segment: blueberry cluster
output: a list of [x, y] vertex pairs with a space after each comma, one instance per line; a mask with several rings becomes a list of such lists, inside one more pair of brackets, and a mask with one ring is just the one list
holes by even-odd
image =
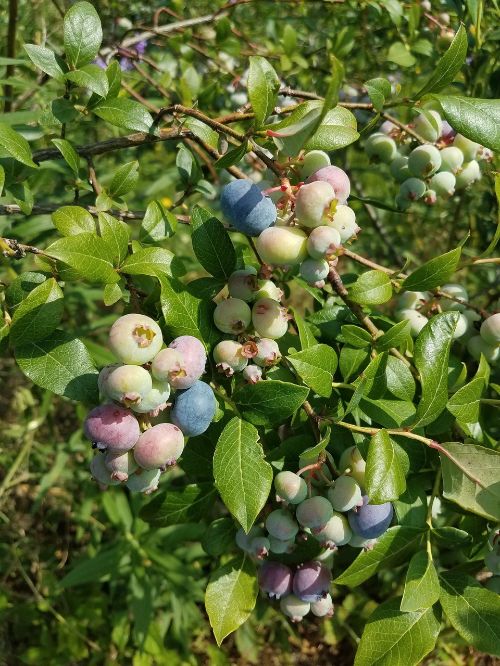
[[[205, 371], [206, 355], [203, 343], [191, 336], [181, 336], [173, 340], [167, 348], [163, 348], [162, 330], [152, 318], [139, 314], [128, 314], [118, 318], [109, 331], [109, 346], [119, 361], [102, 369], [98, 378], [99, 391], [106, 403], [95, 408], [88, 414], [84, 424], [84, 432], [97, 451], [90, 465], [92, 475], [102, 487], [124, 483], [133, 492], [151, 493], [157, 488], [161, 473], [176, 463], [184, 448], [185, 438], [203, 433], [211, 423], [216, 409], [216, 400], [211, 387], [200, 379]], [[163, 422], [152, 426], [149, 419], [157, 417], [168, 405], [172, 390], [176, 391], [170, 415], [170, 423]]]
[[478, 160], [492, 160], [492, 154], [490, 150], [455, 132], [447, 122], [443, 120], [437, 111], [431, 110], [418, 115], [410, 126], [426, 143], [415, 147], [413, 138], [389, 121], [384, 122], [379, 131], [370, 135], [365, 144], [365, 151], [372, 161], [388, 164], [391, 175], [400, 185], [396, 200], [396, 206], [401, 210], [407, 210], [414, 201], [421, 200], [429, 205], [435, 204], [438, 199], [446, 199], [452, 196], [456, 190], [462, 190], [470, 186], [481, 178], [481, 170]]
[[[241, 528], [236, 536], [236, 544], [259, 564], [259, 584], [263, 593], [280, 601], [281, 611], [294, 621], [299, 621], [311, 611], [316, 616], [331, 616], [334, 610], [330, 590], [333, 553], [339, 547], [347, 544], [353, 547], [369, 549], [388, 528], [393, 518], [392, 503], [372, 504], [364, 492], [365, 462], [356, 446], [344, 450], [339, 462], [340, 475], [333, 481], [328, 468], [323, 469], [323, 465], [308, 465], [297, 473], [286, 471], [279, 472], [274, 479], [276, 498], [280, 506], [269, 512], [263, 524], [252, 527], [247, 535]], [[298, 546], [311, 539], [318, 547], [318, 556], [293, 567], [279, 560], [292, 553]]]
[[485, 566], [491, 571], [492, 575], [486, 582], [485, 585], [488, 589], [500, 594], [500, 530], [498, 527], [491, 532], [488, 542], [490, 549], [485, 558]]

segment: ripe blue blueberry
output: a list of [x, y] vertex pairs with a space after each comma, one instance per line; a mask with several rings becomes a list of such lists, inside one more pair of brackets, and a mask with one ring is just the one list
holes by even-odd
[[274, 224], [277, 216], [277, 209], [272, 200], [264, 195], [252, 181], [245, 179], [240, 179], [231, 182], [223, 188], [220, 201], [222, 211], [225, 216], [238, 231], [250, 236], [257, 236], [264, 230]]
[[366, 539], [371, 539], [376, 538], [383, 534], [388, 528], [391, 522], [393, 515], [393, 508], [391, 502], [376, 505], [369, 504], [369, 500], [366, 494], [363, 498], [363, 506], [351, 510], [348, 515], [349, 523], [352, 530], [355, 534]]
[[173, 423], [179, 427], [185, 437], [200, 435], [207, 430], [215, 414], [216, 408], [216, 401], [213, 391], [209, 385], [201, 381], [197, 381], [192, 387], [178, 392], [174, 405], [171, 412], [171, 419]]
[[319, 562], [315, 561], [311, 561], [298, 566], [293, 579], [293, 592], [299, 599], [310, 603], [318, 601], [327, 595], [330, 586], [331, 578], [331, 574], [330, 570]]

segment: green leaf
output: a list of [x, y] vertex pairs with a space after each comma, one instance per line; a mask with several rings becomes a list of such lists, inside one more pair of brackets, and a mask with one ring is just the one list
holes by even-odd
[[113, 263], [119, 264], [126, 258], [128, 251], [128, 245], [130, 238], [130, 229], [127, 224], [115, 218], [109, 214], [103, 212], [98, 214], [98, 223], [101, 236], [108, 248], [109, 252], [109, 256]]
[[60, 80], [65, 76], [59, 64], [53, 51], [43, 46], [32, 44], [25, 44], [24, 47], [31, 61], [42, 71], [57, 80]]
[[249, 59], [248, 90], [248, 94], [251, 105], [255, 115], [257, 126], [261, 126], [269, 115], [271, 115], [275, 107], [280, 84], [279, 78], [271, 64], [263, 56], [251, 56]]
[[415, 64], [416, 60], [410, 52], [409, 48], [401, 42], [394, 42], [390, 47], [387, 55], [386, 60], [393, 62], [403, 67], [411, 67]]
[[193, 230], [192, 235], [192, 245], [197, 258], [204, 269], [213, 276], [227, 281], [236, 266], [236, 253], [228, 233], [217, 218], [207, 210], [199, 206], [195, 206], [192, 211], [191, 222]]
[[149, 112], [140, 104], [135, 101], [120, 97], [102, 100], [91, 109], [96, 115], [113, 125], [131, 130], [147, 133], [149, 132], [153, 123], [153, 119]]
[[366, 468], [366, 491], [372, 504], [379, 504], [396, 500], [406, 490], [406, 479], [395, 449], [395, 445], [386, 430], [381, 430], [371, 438], [368, 453]]
[[160, 201], [154, 200], [149, 203], [146, 210], [144, 218], [141, 224], [139, 236], [140, 241], [149, 243], [158, 242], [173, 235], [177, 229], [177, 219], [174, 214], [165, 209]]
[[390, 277], [382, 271], [374, 270], [363, 273], [349, 289], [349, 297], [356, 303], [363, 305], [373, 305], [382, 304], [388, 301], [392, 296], [392, 289]]
[[481, 99], [456, 96], [436, 95], [446, 119], [457, 132], [478, 143], [495, 151], [500, 150], [500, 99]]
[[436, 609], [430, 608], [419, 611], [406, 613], [399, 610], [400, 599], [396, 598], [385, 602], [379, 605], [369, 618], [364, 631], [355, 657], [354, 666], [416, 666], [422, 663], [425, 656], [434, 648], [440, 629], [440, 618]]
[[241, 555], [222, 566], [213, 573], [209, 581], [205, 595], [205, 606], [214, 635], [219, 646], [227, 635], [233, 632], [245, 622], [254, 608], [258, 593], [258, 587], [255, 566], [246, 556]]
[[108, 92], [107, 99], [117, 98], [121, 90], [121, 69], [119, 64], [117, 60], [112, 60], [108, 66], [106, 70], [106, 74], [108, 81]]
[[321, 344], [316, 345], [290, 355], [286, 357], [304, 383], [311, 388], [314, 392], [323, 397], [330, 397], [332, 390], [332, 383], [333, 375], [337, 367], [338, 362], [336, 353], [329, 345]]
[[37, 165], [33, 162], [31, 150], [29, 145], [25, 138], [6, 124], [0, 122], [0, 146], [12, 157], [16, 160], [32, 168], [37, 168]]
[[390, 83], [387, 79], [381, 78], [376, 78], [367, 81], [364, 85], [372, 103], [376, 111], [382, 111], [385, 101], [392, 95], [392, 88]]
[[80, 159], [78, 154], [72, 145], [68, 140], [55, 138], [57, 139], [52, 139], [52, 143], [56, 146], [66, 162], [69, 165], [76, 177], [78, 177]]
[[270, 427], [280, 424], [296, 412], [307, 398], [310, 389], [305, 387], [281, 381], [271, 380], [266, 380], [253, 385], [249, 384], [239, 388], [234, 394], [233, 398], [243, 417], [251, 423], [258, 426], [260, 425]]
[[160, 280], [161, 290], [161, 306], [168, 334], [172, 337], [183, 335], [191, 335], [207, 343], [214, 339], [213, 314], [214, 304], [209, 301], [198, 299], [187, 290], [184, 284], [173, 278], [162, 276]]
[[474, 579], [459, 572], [450, 571], [441, 574], [441, 589], [440, 602], [451, 624], [467, 643], [479, 650], [495, 656], [500, 656], [500, 596], [494, 592], [484, 588]]
[[296, 122], [276, 131], [270, 130], [275, 143], [281, 152], [290, 157], [296, 155], [301, 149], [317, 128], [321, 118], [321, 108], [314, 108]]
[[121, 197], [135, 188], [139, 178], [139, 161], [132, 161], [121, 166], [116, 171], [109, 187], [109, 194], [114, 199]]
[[121, 266], [119, 271], [131, 275], [147, 275], [158, 278], [172, 274], [171, 266], [175, 258], [172, 252], [164, 248], [158, 247], [150, 247], [141, 249], [128, 256]]
[[317, 149], [321, 150], [332, 151], [341, 149], [355, 142], [359, 137], [356, 120], [352, 113], [342, 107], [337, 106], [327, 112], [321, 123], [320, 127], [306, 143], [304, 147], [308, 150], [313, 150]]
[[422, 389], [421, 397], [417, 411], [417, 420], [413, 427], [420, 427], [432, 423], [444, 409], [448, 400], [448, 361], [450, 348], [453, 341], [453, 336], [459, 315], [457, 312], [445, 312], [432, 317], [419, 334], [415, 342], [414, 353], [415, 365], [420, 374]]
[[262, 446], [259, 441], [259, 433], [255, 427], [235, 416], [225, 427], [218, 440], [214, 455], [214, 474], [215, 484], [224, 503], [246, 532], [248, 532], [268, 499], [272, 484], [273, 476], [272, 467], [265, 460]]
[[122, 296], [122, 290], [118, 283], [105, 285], [103, 292], [103, 301], [106, 306], [110, 306], [116, 303]]
[[107, 76], [105, 71], [97, 65], [93, 64], [88, 64], [77, 70], [71, 71], [66, 74], [65, 78], [80, 87], [86, 88], [100, 97], [106, 97], [109, 90], [109, 85]]
[[83, 232], [77, 235], [67, 236], [56, 241], [47, 248], [45, 252], [50, 256], [66, 264], [76, 271], [82, 278], [92, 283], [113, 283], [119, 281], [119, 275], [115, 270], [109, 256], [109, 249], [107, 244], [104, 240], [93, 233]]
[[78, 585], [87, 584], [103, 580], [109, 576], [114, 576], [124, 555], [123, 544], [120, 543], [113, 547], [99, 552], [95, 555], [77, 562], [76, 566], [63, 577], [59, 584], [63, 589]]
[[439, 600], [440, 592], [439, 579], [432, 558], [426, 550], [422, 550], [414, 554], [410, 562], [406, 576], [404, 592], [400, 608], [404, 612], [412, 612], [426, 609], [431, 607]]
[[370, 347], [373, 341], [371, 334], [364, 329], [356, 325], [346, 324], [341, 327], [342, 337], [346, 343], [356, 348], [361, 348]]
[[410, 322], [406, 320], [403, 320], [390, 328], [389, 330], [385, 331], [383, 335], [376, 339], [375, 346], [380, 351], [386, 351], [392, 348], [398, 348], [406, 342], [410, 336]]
[[340, 351], [339, 364], [340, 371], [345, 382], [349, 381], [349, 379], [360, 372], [363, 367], [367, 365], [370, 360], [370, 352], [368, 348], [357, 349], [351, 348], [347, 346], [343, 346]]
[[237, 147], [229, 150], [225, 153], [218, 159], [214, 162], [214, 166], [221, 169], [229, 167], [240, 162], [246, 154], [248, 149], [248, 146], [246, 140]]
[[65, 396], [74, 400], [94, 403], [98, 400], [97, 381], [98, 374], [89, 353], [83, 343], [70, 334], [59, 330], [54, 330], [50, 337], [40, 341], [32, 342], [16, 347], [15, 352], [16, 361], [26, 376], [37, 385], [54, 393]]
[[361, 552], [350, 566], [335, 579], [335, 583], [354, 587], [360, 584], [382, 569], [393, 567], [407, 560], [408, 556], [420, 547], [426, 528], [413, 527], [406, 525], [398, 525], [388, 529], [377, 541], [372, 550]]
[[76, 69], [91, 62], [97, 56], [102, 40], [102, 31], [101, 22], [98, 14], [94, 7], [88, 2], [81, 1], [74, 4], [66, 13], [64, 19], [64, 43], [65, 51], [68, 62], [72, 68]]
[[421, 484], [420, 478], [418, 477], [410, 477], [407, 481], [407, 486], [406, 490], [394, 503], [394, 508], [397, 518], [398, 524], [414, 527], [425, 527], [427, 508], [427, 496], [425, 490]]
[[443, 475], [443, 494], [445, 498], [459, 504], [462, 508], [482, 516], [491, 521], [500, 522], [500, 485], [498, 481], [500, 473], [500, 452], [491, 449], [468, 443], [449, 442], [439, 445], [439, 450]]
[[209, 526], [202, 537], [201, 544], [206, 553], [214, 557], [219, 557], [231, 550], [234, 545], [236, 532], [234, 521], [228, 517], [215, 519]]
[[55, 330], [61, 319], [64, 307], [63, 299], [64, 294], [54, 278], [50, 278], [32, 290], [15, 310], [10, 330], [10, 338], [15, 347], [29, 342], [33, 342], [45, 338]]
[[419, 92], [415, 95], [415, 99], [418, 99], [427, 93], [436, 92], [444, 88], [451, 83], [465, 62], [467, 53], [467, 31], [462, 23], [452, 42], [447, 50], [437, 63], [431, 77]]
[[64, 236], [72, 236], [87, 232], [95, 233], [96, 227], [93, 216], [84, 208], [77, 206], [63, 206], [52, 214], [52, 221], [57, 230]]
[[402, 284], [402, 289], [410, 291], [418, 291], [432, 289], [446, 283], [455, 272], [461, 255], [461, 246], [430, 260], [425, 263], [408, 276]]
[[32, 211], [34, 203], [34, 198], [32, 190], [26, 181], [23, 183], [14, 183], [9, 185], [7, 192], [19, 206], [22, 212], [26, 215], [30, 215]]
[[211, 484], [192, 484], [185, 486], [180, 489], [172, 488], [156, 496], [147, 504], [143, 506], [139, 513], [140, 518], [154, 527], [164, 527], [189, 522], [197, 522], [205, 517], [211, 510], [215, 497], [215, 490]]
[[469, 424], [475, 423], [479, 420], [480, 402], [484, 389], [485, 383], [483, 377], [477, 377], [462, 387], [448, 400], [447, 408], [457, 419], [458, 423]]
[[300, 343], [303, 350], [313, 346], [317, 344], [317, 341], [313, 334], [309, 325], [302, 317], [296, 309], [292, 308], [293, 316], [299, 335]]
[[3, 192], [5, 181], [5, 171], [3, 167], [3, 166], [0, 165], [0, 195], [1, 197]]

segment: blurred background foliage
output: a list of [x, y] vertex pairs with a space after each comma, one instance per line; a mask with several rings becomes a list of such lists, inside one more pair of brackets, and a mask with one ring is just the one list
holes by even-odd
[[[82, 408], [29, 384], [5, 352], [0, 363], [0, 402], [0, 664], [135, 664], [264, 664], [350, 663], [365, 621], [376, 604], [396, 592], [399, 577], [391, 571], [353, 591], [337, 590], [335, 618], [318, 624], [306, 621], [296, 630], [267, 604], [259, 602], [253, 617], [219, 649], [215, 645], [203, 608], [203, 595], [213, 558], [202, 548], [204, 525], [191, 524], [155, 529], [138, 519], [142, 499], [115, 492], [102, 494], [88, 476], [88, 445], [81, 436]], [[342, 101], [367, 101], [362, 83], [377, 76], [387, 77], [401, 98], [410, 98], [430, 73], [461, 21], [467, 26], [469, 57], [457, 87], [465, 95], [498, 99], [500, 84], [498, 64], [499, 12], [497, 1], [433, 2], [431, 13], [423, 11], [419, 2], [335, 0], [222, 2], [218, 0], [92, 1], [103, 21], [104, 48], [114, 46], [128, 35], [208, 14], [211, 20], [148, 39], [140, 58], [136, 50], [118, 52], [124, 90], [142, 100], [152, 112], [169, 104], [195, 105], [212, 117], [223, 116], [246, 106], [245, 76], [249, 55], [265, 55], [280, 75], [285, 87], [325, 94], [331, 54], [346, 67]], [[484, 251], [493, 237], [497, 216], [491, 168], [474, 190], [433, 208], [421, 206], [407, 214], [353, 204], [363, 231], [355, 248], [362, 254], [394, 268], [406, 257], [410, 266], [451, 249], [472, 232], [463, 254], [474, 257]], [[0, 9], [1, 44], [8, 32], [9, 7], [17, 6], [13, 60], [0, 59], [0, 83], [4, 91], [4, 121], [23, 133], [36, 148], [50, 146], [50, 139], [61, 135], [61, 122], [54, 116], [53, 99], [64, 105], [64, 88], [34, 69], [22, 49], [23, 42], [38, 43], [61, 52], [63, 12], [72, 4], [64, 0], [4, 0]], [[139, 182], [125, 198], [130, 211], [143, 211], [153, 198], [183, 215], [194, 202], [217, 210], [216, 194], [227, 173], [217, 170], [193, 147], [167, 141], [95, 157], [94, 164], [99, 183], [108, 185], [119, 165], [139, 160]], [[66, 318], [72, 330], [85, 340], [99, 367], [111, 360], [103, 345], [106, 330], [124, 306], [104, 307], [101, 289], [70, 282], [66, 290]], [[355, 111], [362, 140], [332, 155], [332, 162], [350, 171], [356, 194], [393, 205], [396, 186], [384, 167], [372, 167], [363, 153], [363, 135], [372, 131], [372, 113]], [[74, 190], [68, 165], [47, 160], [37, 172], [31, 193], [36, 205], [72, 203]], [[0, 233], [43, 248], [55, 237], [50, 215], [0, 216]], [[441, 634], [437, 648], [425, 663], [440, 664], [494, 663], [488, 658], [472, 653], [450, 628]], [[66, 136], [77, 146], [120, 135], [124, 132], [81, 115], [67, 115]], [[461, 275], [473, 301], [487, 308], [498, 298], [498, 273], [487, 265]], [[210, 473], [211, 450], [206, 442], [193, 443], [183, 464], [188, 475], [197, 480]], [[161, 242], [181, 258], [189, 278], [197, 275], [188, 229], [180, 224], [176, 235]], [[11, 284], [22, 265], [4, 261], [0, 273], [1, 284]], [[273, 178], [247, 157], [244, 168], [256, 180]], [[402, 121], [410, 121], [414, 112], [410, 103], [393, 111]], [[80, 194], [80, 203], [94, 203], [91, 187]], [[32, 259], [23, 260], [22, 271], [36, 267]], [[286, 95], [279, 98], [280, 106], [297, 102]], [[20, 191], [20, 202], [31, 194]]]

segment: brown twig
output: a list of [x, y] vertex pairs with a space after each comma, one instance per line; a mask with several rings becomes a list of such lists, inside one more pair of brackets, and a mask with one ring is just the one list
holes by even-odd
[[[144, 218], [145, 212], [124, 211], [112, 209], [107, 212], [111, 215], [122, 220], [140, 220]], [[50, 214], [59, 209], [63, 205], [72, 205], [70, 204], [41, 204], [34, 205], [30, 214], [31, 215]], [[8, 204], [4, 205], [0, 205], [0, 216], [5, 215], [16, 215], [18, 214], [25, 215], [17, 204]], [[94, 206], [86, 205], [79, 203], [79, 207], [83, 208], [88, 211], [92, 216], [98, 216], [98, 211]], [[177, 215], [176, 218], [182, 224], [190, 224], [189, 217], [185, 215]]]

